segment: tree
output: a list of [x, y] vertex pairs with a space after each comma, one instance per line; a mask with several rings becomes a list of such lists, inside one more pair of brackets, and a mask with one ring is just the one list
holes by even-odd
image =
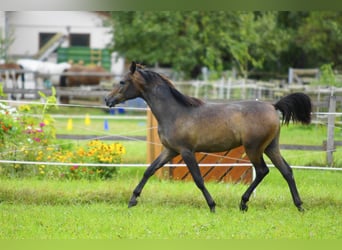
[[342, 67], [342, 12], [328, 11], [312, 11], [299, 28], [296, 36], [295, 37], [296, 44], [301, 47], [310, 57], [309, 64], [316, 67], [323, 64], [329, 63], [333, 63], [337, 66]]
[[246, 12], [242, 12], [237, 16], [238, 20], [238, 25], [235, 32], [232, 35], [227, 42], [227, 46], [229, 46], [230, 51], [236, 62], [245, 80], [248, 76], [248, 71], [257, 68], [263, 68], [265, 62], [270, 61], [276, 61], [280, 53], [287, 48], [286, 43], [288, 42], [289, 38], [288, 34], [277, 28], [277, 12], [262, 12], [258, 13]]
[[13, 32], [9, 32], [7, 37], [2, 34], [4, 33], [1, 28], [0, 29], [0, 61], [2, 60], [6, 61], [8, 60], [7, 56], [7, 52], [10, 46], [14, 41]]
[[211, 69], [222, 69], [222, 52], [221, 50], [225, 34], [223, 31], [231, 30], [231, 26], [229, 20], [234, 15], [225, 12], [175, 11], [164, 11], [160, 12], [113, 12], [114, 36], [114, 44], [113, 49], [129, 59], [137, 59], [148, 64], [158, 63], [171, 65], [176, 70], [189, 73], [203, 66], [207, 66]]
[[205, 65], [209, 70], [220, 72], [236, 66], [245, 79], [253, 71], [262, 70], [287, 72], [288, 67], [319, 67], [325, 63], [331, 63], [342, 66], [342, 14], [338, 12], [278, 12], [274, 11], [268, 12], [207, 11], [140, 11], [136, 12], [112, 12], [114, 31], [113, 49], [129, 60], [136, 60], [148, 65], [158, 64], [170, 66], [175, 70], [183, 72], [189, 77], [194, 77], [201, 73], [200, 69]]

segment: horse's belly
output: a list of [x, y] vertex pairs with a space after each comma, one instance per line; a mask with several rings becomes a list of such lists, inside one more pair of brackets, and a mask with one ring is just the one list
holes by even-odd
[[226, 151], [239, 146], [241, 145], [241, 140], [233, 134], [229, 132], [229, 134], [218, 136], [202, 135], [202, 136], [197, 142], [194, 146], [194, 150], [196, 151], [207, 152], [219, 152]]

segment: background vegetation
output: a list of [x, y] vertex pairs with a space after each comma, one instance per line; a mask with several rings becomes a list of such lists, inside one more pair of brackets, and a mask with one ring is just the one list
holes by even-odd
[[220, 72], [224, 70], [231, 70], [234, 66], [243, 76], [266, 77], [287, 74], [289, 67], [298, 68], [319, 68], [322, 64], [332, 63], [335, 69], [342, 69], [342, 12], [336, 11], [299, 11], [295, 12], [283, 11], [192, 11], [145, 11], [123, 12], [112, 12], [114, 36], [112, 48], [128, 60], [135, 60], [148, 65], [158, 65], [171, 67], [185, 76], [195, 78], [200, 75], [202, 67], [206, 66], [209, 70]]

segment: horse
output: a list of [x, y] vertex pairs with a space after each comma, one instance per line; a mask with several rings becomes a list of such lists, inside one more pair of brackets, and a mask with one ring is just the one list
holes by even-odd
[[[288, 124], [292, 121], [310, 125], [312, 105], [310, 99], [305, 93], [294, 93], [284, 97], [274, 104], [258, 101], [242, 101], [220, 104], [206, 103], [199, 99], [187, 96], [178, 91], [170, 80], [157, 72], [145, 69], [140, 65], [132, 62], [129, 71], [104, 99], [108, 107], [112, 107], [126, 100], [140, 97], [144, 99], [158, 121], [158, 133], [164, 149], [145, 171], [142, 178], [134, 190], [127, 207], [137, 206], [137, 200], [149, 178], [161, 167], [177, 155], [181, 155], [189, 170], [195, 183], [202, 193], [211, 212], [215, 212], [216, 204], [205, 185], [193, 152], [213, 152], [228, 151], [243, 144], [246, 153], [254, 167], [256, 176], [242, 196], [239, 206], [241, 211], [247, 211], [249, 198], [253, 191], [269, 172], [263, 157], [264, 153], [268, 156], [274, 165], [281, 173], [288, 185], [294, 204], [299, 211], [304, 211], [291, 167], [280, 154], [279, 143], [280, 128], [282, 124]], [[281, 112], [283, 119], [279, 118]]]
[[[23, 66], [19, 64], [15, 63], [6, 63], [4, 64], [0, 64], [1, 76], [2, 79], [7, 79], [7, 77], [10, 79], [17, 81], [20, 75], [22, 82], [26, 81], [25, 80], [25, 77], [23, 72], [19, 72], [23, 70]], [[9, 73], [8, 75], [4, 72], [8, 71]]]
[[[0, 79], [8, 80], [9, 78], [12, 82], [12, 88], [18, 88], [18, 78], [20, 77], [22, 83], [24, 86], [25, 80], [25, 76], [24, 72], [22, 72], [24, 68], [23, 67], [22, 65], [15, 63], [3, 63], [5, 64], [0, 64], [0, 70], [1, 74], [0, 75]], [[15, 95], [12, 92], [11, 97], [12, 99], [16, 99]]]
[[[64, 70], [64, 73], [70, 73], [70, 75], [62, 75], [60, 79], [60, 86], [65, 87], [73, 87], [83, 85], [99, 85], [101, 80], [104, 79], [110, 79], [110, 77], [108, 76], [101, 76], [101, 73], [108, 73], [103, 67], [95, 65], [83, 66], [85, 65], [80, 65], [74, 64], [76, 65], [73, 65], [69, 68]], [[77, 75], [79, 73], [84, 73], [84, 75], [81, 74]], [[73, 76], [72, 73], [77, 73]]]
[[[5, 64], [0, 64], [0, 70], [5, 71], [15, 71], [15, 74], [9, 74], [9, 78], [12, 79], [13, 79], [13, 75], [16, 80], [21, 76], [23, 78], [20, 80], [24, 81], [24, 74], [21, 72], [19, 72], [23, 70], [23, 66], [16, 63], [3, 63]], [[4, 79], [6, 79], [6, 74], [3, 72], [2, 71], [1, 77]]]
[[43, 79], [44, 80], [48, 80], [54, 85], [58, 85], [60, 82], [60, 76], [64, 71], [72, 66], [68, 63], [64, 62], [60, 63], [48, 62], [31, 59], [18, 59], [17, 62], [19, 64], [26, 70], [34, 72], [36, 72], [38, 77]]

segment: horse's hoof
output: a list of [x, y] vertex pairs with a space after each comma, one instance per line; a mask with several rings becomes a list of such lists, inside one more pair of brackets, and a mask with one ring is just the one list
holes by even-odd
[[215, 207], [211, 207], [210, 210], [211, 213], [215, 213], [216, 212]]
[[240, 205], [240, 211], [245, 212], [247, 212], [248, 208], [248, 205], [247, 207], [246, 203], [241, 202]]
[[136, 206], [138, 202], [135, 200], [134, 201], [130, 201], [128, 205], [128, 209], [129, 208]]
[[297, 207], [299, 212], [304, 213], [305, 211], [305, 209], [300, 206], [298, 207]]

